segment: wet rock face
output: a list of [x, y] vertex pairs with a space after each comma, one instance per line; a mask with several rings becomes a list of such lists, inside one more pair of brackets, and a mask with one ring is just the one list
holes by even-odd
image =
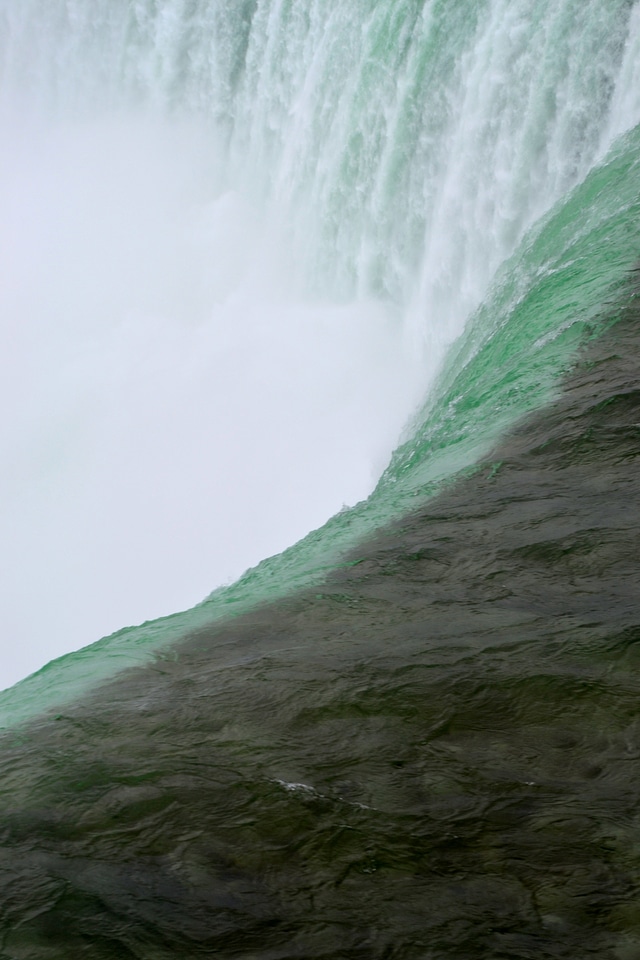
[[638, 585], [640, 411], [638, 303], [633, 300], [622, 318], [581, 356], [557, 402], [520, 425], [478, 470], [366, 544], [321, 587], [189, 637], [149, 667], [129, 671], [71, 708], [6, 735], [1, 744], [0, 956], [9, 960], [209, 957], [452, 960], [585, 956], [633, 960], [640, 957], [640, 825], [637, 800], [640, 789], [640, 593]]

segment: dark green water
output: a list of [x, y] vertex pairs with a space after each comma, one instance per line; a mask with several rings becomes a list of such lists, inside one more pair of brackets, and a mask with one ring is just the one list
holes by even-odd
[[640, 722], [640, 593], [638, 589], [639, 305], [629, 293], [605, 333], [582, 350], [556, 402], [520, 422], [473, 472], [359, 548], [349, 563], [311, 590], [186, 637], [150, 665], [127, 673], [80, 701], [4, 736], [0, 931], [3, 958], [338, 958], [614, 958], [640, 958]]

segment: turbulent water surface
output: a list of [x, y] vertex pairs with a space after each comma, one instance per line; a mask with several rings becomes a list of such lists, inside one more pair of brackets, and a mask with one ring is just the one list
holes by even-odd
[[[640, 5], [626, 0], [357, 2], [337, 7], [322, 0], [154, 0], [0, 0], [0, 123], [12, 146], [0, 158], [3, 338], [5, 403], [2, 568], [17, 603], [6, 602], [6, 650], [23, 636], [72, 633], [77, 623], [147, 575], [160, 600], [175, 575], [212, 562], [203, 542], [235, 550], [219, 580], [298, 537], [344, 503], [370, 495], [187, 612], [128, 629], [51, 663], [0, 696], [2, 765], [0, 957], [13, 960], [200, 957], [437, 960], [444, 958], [640, 958], [640, 883], [637, 521], [639, 429]], [[282, 526], [280, 543], [260, 526], [266, 511]], [[238, 515], [224, 535], [206, 518]]]

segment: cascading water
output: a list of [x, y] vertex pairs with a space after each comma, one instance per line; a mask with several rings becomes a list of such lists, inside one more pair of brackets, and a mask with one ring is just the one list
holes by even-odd
[[[11, 595], [4, 613], [14, 649], [31, 647], [32, 656], [6, 668], [6, 681], [45, 659], [117, 626], [187, 605], [371, 491], [408, 417], [426, 394], [430, 397], [371, 500], [231, 590], [230, 597], [273, 595], [330, 563], [363, 531], [406, 509], [407, 497], [470, 463], [503, 425], [546, 396], [565, 355], [556, 342], [557, 303], [526, 332], [518, 315], [531, 291], [570, 264], [572, 244], [588, 245], [609, 200], [556, 249], [546, 249], [558, 221], [544, 217], [606, 159], [609, 144], [640, 118], [637, 72], [638, 7], [624, 0], [537, 4], [488, 0], [470, 5], [440, 2], [354, 3], [341, 10], [323, 0], [291, 2], [14, 2], [4, 0], [0, 13], [3, 228], [4, 450], [2, 575]], [[500, 348], [499, 327], [529, 349], [547, 337], [558, 358], [520, 368], [523, 390], [477, 421], [442, 414], [445, 402], [463, 411], [477, 372], [460, 388], [475, 352]], [[428, 392], [447, 350], [490, 289], [499, 267], [514, 254], [447, 367], [440, 387]], [[623, 272], [616, 258], [582, 310], [589, 315]], [[633, 204], [634, 180], [621, 202]], [[211, 603], [192, 617], [211, 617]]]

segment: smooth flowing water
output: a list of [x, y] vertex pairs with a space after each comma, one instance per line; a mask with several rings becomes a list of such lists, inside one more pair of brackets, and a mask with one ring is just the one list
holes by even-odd
[[68, 649], [113, 615], [140, 619], [184, 605], [315, 527], [306, 537], [189, 610], [121, 632], [52, 663], [0, 696], [4, 782], [0, 956], [20, 960], [69, 957], [418, 958], [640, 957], [637, 797], [637, 477], [637, 268], [640, 200], [640, 5], [624, 0], [355, 2], [342, 9], [321, 0], [1, 2], [0, 15], [1, 230], [3, 375], [2, 577], [7, 586], [5, 648]]

